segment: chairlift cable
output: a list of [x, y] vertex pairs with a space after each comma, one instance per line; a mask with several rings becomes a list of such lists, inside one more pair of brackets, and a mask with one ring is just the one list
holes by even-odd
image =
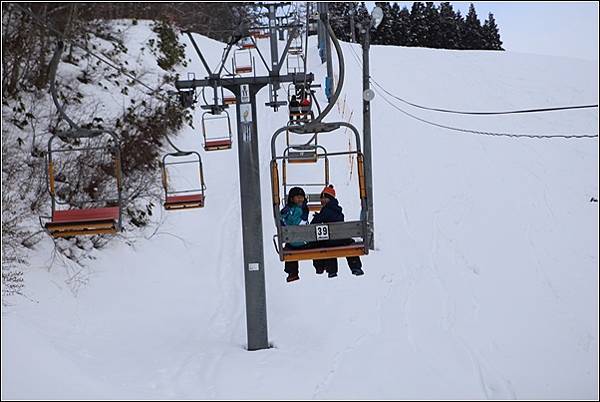
[[[552, 134], [548, 135], [532, 134], [504, 133], [492, 132], [477, 130], [464, 129], [464, 128], [449, 126], [433, 122], [427, 120], [416, 116], [402, 109], [389, 100], [387, 97], [376, 88], [373, 89], [384, 99], [384, 101], [402, 113], [412, 118], [427, 124], [454, 131], [473, 134], [491, 136], [498, 136], [514, 138], [550, 139], [557, 138], [573, 139], [590, 138], [598, 138], [598, 134]], [[352, 47], [350, 47], [355, 57], [355, 59], [359, 65], [358, 56]], [[369, 82], [374, 82], [371, 78]]]
[[517, 138], [546, 139], [562, 138], [567, 139], [598, 138], [598, 134], [551, 134], [547, 135], [535, 134], [505, 133], [492, 132], [467, 129], [445, 125], [429, 121], [414, 115], [402, 109], [393, 103], [388, 99], [379, 90], [375, 89], [375, 90], [384, 100], [387, 103], [402, 113], [414, 119], [433, 126], [459, 132], [466, 133], [489, 136]]
[[373, 78], [370, 78], [371, 82], [378, 87], [384, 92], [390, 96], [406, 104], [420, 109], [444, 113], [468, 115], [500, 115], [519, 114], [532, 113], [547, 112], [567, 110], [581, 109], [598, 108], [598, 104], [580, 105], [574, 105], [554, 107], [540, 108], [506, 111], [482, 111], [478, 112], [468, 111], [461, 111], [438, 108], [429, 107], [413, 103], [395, 95], [388, 91]]

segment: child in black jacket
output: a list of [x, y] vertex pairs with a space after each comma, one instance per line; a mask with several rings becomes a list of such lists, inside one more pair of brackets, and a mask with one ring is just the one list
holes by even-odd
[[[321, 205], [322, 205], [320, 212], [315, 214], [314, 218], [312, 219], [311, 224], [342, 222], [344, 221], [344, 215], [337, 199], [333, 185], [328, 185], [322, 192], [320, 196]], [[315, 267], [317, 274], [321, 274], [327, 271], [329, 279], [337, 276], [338, 266], [336, 257], [331, 259], [313, 260], [313, 266]], [[358, 276], [364, 274], [360, 257], [347, 257], [347, 262], [353, 274]], [[340, 240], [329, 240], [318, 243], [319, 247], [324, 246], [339, 246], [351, 244], [354, 240], [350, 239], [342, 239]]]

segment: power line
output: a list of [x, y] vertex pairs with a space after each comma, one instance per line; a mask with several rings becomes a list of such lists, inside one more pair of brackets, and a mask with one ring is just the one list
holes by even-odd
[[427, 124], [446, 129], [460, 132], [481, 135], [502, 137], [521, 138], [546, 139], [559, 138], [571, 139], [579, 138], [597, 138], [599, 134], [552, 134], [548, 135], [532, 134], [507, 133], [489, 132], [487, 131], [473, 130], [449, 126], [429, 121], [421, 118], [405, 111], [387, 99], [382, 93], [375, 89], [375, 90], [388, 104], [404, 114], [412, 118]]
[[[584, 138], [598, 138], [598, 134], [552, 134], [548, 135], [530, 134], [504, 133], [492, 132], [466, 129], [458, 127], [453, 127], [429, 121], [414, 115], [402, 109], [393, 103], [378, 90], [374, 88], [377, 93], [383, 98], [385, 102], [402, 113], [412, 118], [427, 124], [446, 129], [459, 132], [481, 135], [517, 138], [551, 139], [554, 138], [577, 139]], [[359, 57], [356, 53], [352, 46], [349, 46], [354, 56], [355, 61], [360, 65]], [[375, 84], [371, 77], [369, 81]], [[377, 86], [381, 88], [378, 84]]]
[[590, 105], [578, 105], [554, 107], [531, 109], [508, 111], [492, 111], [494, 112], [487, 111], [483, 112], [461, 111], [429, 107], [420, 105], [410, 102], [391, 93], [378, 83], [375, 79], [371, 78], [371, 81], [383, 91], [390, 96], [404, 103], [414, 107], [426, 110], [452, 114], [475, 115], [499, 115], [518, 114], [531, 113], [546, 112], [566, 110], [581, 109], [598, 108], [598, 104]]

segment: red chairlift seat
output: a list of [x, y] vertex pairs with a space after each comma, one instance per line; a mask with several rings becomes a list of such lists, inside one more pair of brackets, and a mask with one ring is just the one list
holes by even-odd
[[204, 196], [201, 194], [189, 194], [187, 195], [181, 195], [167, 196], [164, 204], [164, 208], [168, 210], [178, 209], [200, 208], [204, 207]]
[[226, 105], [232, 105], [237, 103], [237, 100], [235, 96], [228, 96], [223, 98], [223, 103]]
[[216, 140], [206, 140], [204, 145], [204, 149], [207, 151], [221, 150], [226, 149], [230, 149], [232, 146], [232, 140], [230, 139], [218, 139]]
[[252, 66], [236, 66], [235, 71], [236, 74], [240, 74], [251, 73], [252, 71]]
[[104, 207], [102, 208], [74, 209], [70, 210], [56, 210], [52, 213], [52, 217], [51, 221], [46, 223], [45, 227], [53, 237], [63, 237], [80, 235], [101, 234], [112, 234], [118, 232], [119, 211], [119, 207]]

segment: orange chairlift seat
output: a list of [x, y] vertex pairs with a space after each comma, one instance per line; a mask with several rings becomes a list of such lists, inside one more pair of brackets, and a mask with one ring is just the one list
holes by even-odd
[[[102, 135], [111, 135], [113, 145], [106, 144], [102, 146], [85, 146], [74, 148], [53, 149], [53, 142], [56, 137], [65, 139], [58, 134], [53, 135], [48, 141], [48, 181], [52, 212], [48, 222], [42, 223], [43, 228], [54, 238], [84, 235], [113, 234], [121, 231], [121, 181], [121, 166], [119, 142], [117, 136], [112, 132], [100, 130], [80, 130], [84, 134], [79, 136], [75, 132], [66, 137], [80, 139], [98, 137]], [[61, 210], [57, 209], [57, 205], [68, 205], [68, 203], [60, 201], [57, 196], [53, 155], [59, 152], [64, 153], [82, 152], [90, 150], [107, 150], [111, 153], [114, 163], [114, 169], [117, 186], [117, 199], [105, 199], [83, 202], [79, 204], [104, 204], [104, 206], [85, 208], [73, 208]], [[39, 217], [41, 222], [46, 217]]]
[[[204, 207], [205, 197], [204, 193], [205, 189], [203, 170], [200, 154], [194, 151], [189, 152], [183, 151], [176, 152], [167, 154], [163, 157], [161, 165], [162, 169], [162, 181], [165, 194], [165, 200], [163, 205], [166, 210], [174, 210], [198, 208]], [[169, 190], [169, 184], [167, 167], [171, 165], [180, 165], [182, 164], [197, 164], [199, 177], [198, 182], [198, 187], [189, 189], [179, 190]], [[170, 161], [168, 159], [189, 157], [187, 156], [193, 156], [193, 159]]]
[[[204, 149], [207, 151], [223, 150], [232, 148], [232, 132], [231, 121], [228, 113], [223, 109], [218, 115], [211, 112], [204, 112], [202, 116], [202, 126], [204, 142]], [[223, 134], [215, 137], [211, 136], [209, 138], [208, 133], [209, 129], [206, 124], [209, 122], [220, 121], [218, 120], [226, 121], [227, 127], [219, 128]]]
[[[281, 261], [291, 261], [312, 260], [367, 255], [369, 250], [368, 246], [371, 236], [371, 229], [368, 222], [367, 188], [365, 182], [363, 158], [358, 130], [351, 124], [344, 122], [319, 123], [310, 127], [305, 126], [287, 127], [282, 127], [275, 132], [271, 140], [271, 177], [273, 214], [277, 232], [273, 238], [275, 248], [279, 255]], [[284, 226], [281, 221], [279, 162], [283, 165], [287, 157], [285, 153], [278, 155], [276, 149], [276, 140], [279, 134], [288, 129], [301, 134], [331, 133], [341, 127], [346, 127], [351, 129], [355, 136], [356, 150], [346, 150], [339, 152], [328, 152], [327, 157], [348, 155], [353, 154], [357, 156], [359, 193], [361, 208], [360, 219], [354, 221], [294, 226]], [[308, 247], [297, 249], [287, 248], [284, 244], [293, 242], [306, 242]], [[284, 176], [286, 171], [282, 169]], [[333, 243], [335, 246], [327, 246]]]

